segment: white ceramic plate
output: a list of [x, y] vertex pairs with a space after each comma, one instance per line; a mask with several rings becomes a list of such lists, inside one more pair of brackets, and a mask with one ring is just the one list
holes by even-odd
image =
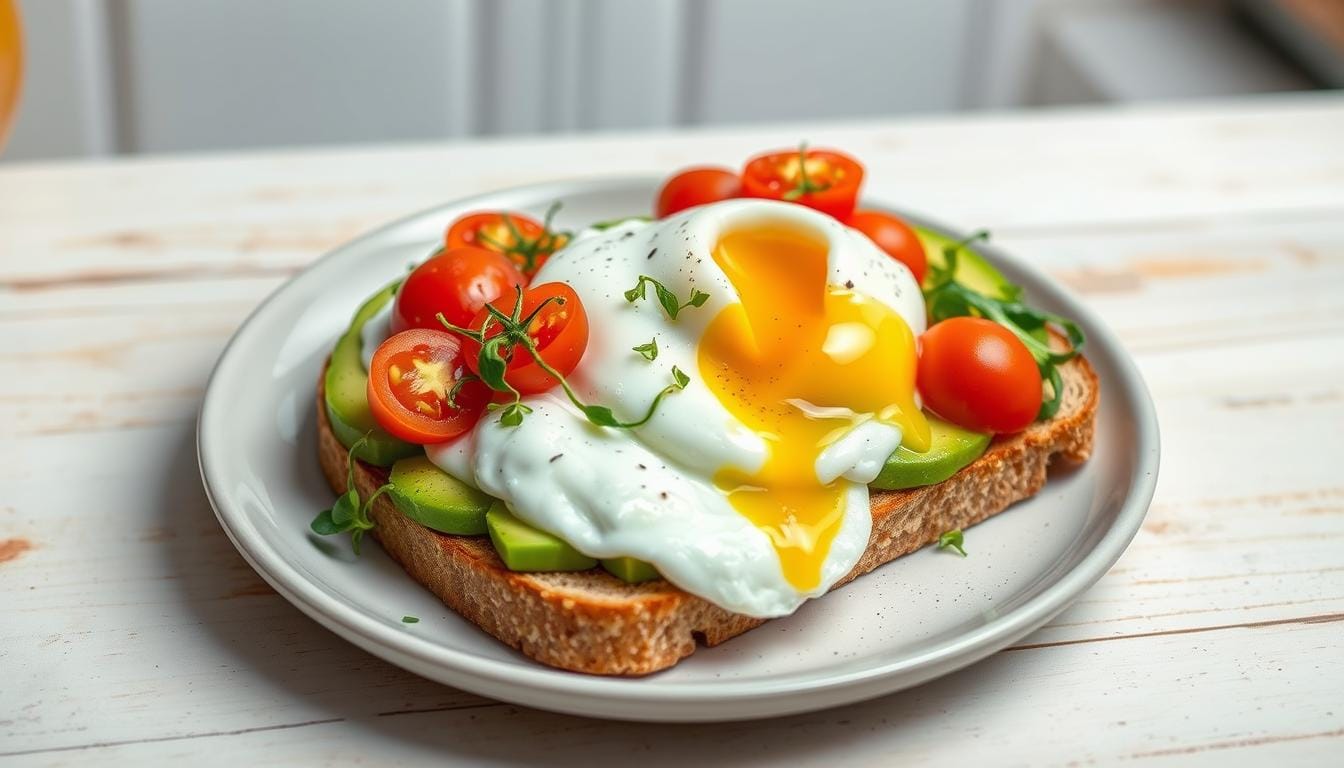
[[[616, 179], [534, 186], [480, 196], [412, 216], [338, 248], [276, 291], [244, 322], [223, 353], [210, 381], [199, 422], [198, 449], [204, 484], [222, 525], [245, 558], [277, 590], [306, 613], [356, 645], [420, 675], [487, 696], [551, 710], [609, 718], [669, 721], [705, 721], [755, 718], [824, 708], [898, 691], [975, 662], [1043, 625], [1097, 580], [1119, 557], [1141, 523], [1154, 489], [1159, 454], [1156, 418], [1142, 379], [1113, 336], [1084, 305], [1028, 264], [988, 247], [985, 253], [1040, 306], [1077, 319], [1088, 333], [1087, 354], [1101, 378], [1102, 394], [1094, 458], [1080, 469], [1056, 472], [1042, 493], [967, 532], [968, 559], [927, 548], [881, 568], [844, 588], [714, 649], [702, 649], [669, 671], [638, 679], [605, 678], [558, 671], [533, 662], [466, 622], [413, 581], [371, 541], [356, 560], [344, 543], [311, 535], [307, 523], [334, 498], [319, 472], [315, 451], [315, 387], [321, 363], [361, 300], [426, 256], [449, 222], [468, 209], [517, 209], [540, 213], [556, 199], [565, 203], [558, 223], [567, 227], [648, 211], [654, 181]], [[417, 624], [402, 624], [404, 614], [421, 618]]]

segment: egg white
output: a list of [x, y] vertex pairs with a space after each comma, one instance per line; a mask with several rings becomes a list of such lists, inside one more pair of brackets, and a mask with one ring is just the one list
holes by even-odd
[[[524, 398], [533, 410], [519, 427], [502, 427], [491, 413], [463, 438], [427, 449], [430, 460], [450, 474], [506, 501], [516, 516], [563, 539], [593, 558], [631, 556], [650, 562], [673, 584], [729, 610], [759, 618], [790, 614], [807, 598], [821, 595], [852, 569], [866, 548], [871, 526], [867, 485], [902, 439], [899, 428], [857, 414], [852, 429], [821, 452], [815, 468], [823, 483], [839, 477], [844, 486], [846, 507], [843, 523], [823, 563], [820, 584], [803, 593], [786, 581], [770, 539], [731, 506], [710, 478], [726, 464], [755, 472], [766, 461], [766, 441], [736, 420], [698, 378], [697, 345], [708, 323], [720, 310], [738, 301], [737, 291], [710, 254], [724, 232], [780, 224], [808, 227], [828, 242], [829, 283], [853, 286], [898, 312], [917, 336], [925, 327], [923, 298], [910, 271], [884, 254], [868, 238], [825, 215], [788, 203], [741, 199], [703, 207], [654, 223], [632, 221], [602, 232], [589, 231], [547, 261], [532, 283], [565, 282], [575, 289], [587, 312], [591, 330], [589, 347], [569, 380], [584, 401], [610, 406], [622, 420], [640, 419], [657, 393], [670, 383], [673, 364], [692, 376], [688, 387], [665, 398], [648, 424], [633, 431], [594, 427], [558, 391]], [[631, 303], [623, 295], [643, 275], [652, 276], [684, 300], [696, 288], [711, 296], [703, 307], [684, 309], [675, 321], [669, 320], [649, 287], [648, 299]], [[660, 354], [650, 362], [631, 349], [656, 339]]]

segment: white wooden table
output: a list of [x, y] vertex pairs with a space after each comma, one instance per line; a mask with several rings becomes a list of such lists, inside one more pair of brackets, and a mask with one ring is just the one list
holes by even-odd
[[[414, 760], [438, 764], [524, 761], [677, 763], [1064, 764], [1119, 761], [1344, 765], [1344, 98], [1327, 96], [1153, 109], [461, 144], [16, 166], [0, 169], [0, 756], [16, 764], [227, 762], [231, 764]], [[914, 690], [833, 711], [757, 723], [674, 727], [597, 722], [509, 706], [430, 683], [357, 650], [302, 615], [257, 577], [227, 541], [205, 500], [196, 466], [193, 422], [211, 364], [240, 320], [262, 297], [329, 248], [386, 220], [459, 196], [549, 178], [664, 172], [693, 161], [736, 163], [756, 149], [790, 145], [801, 138], [848, 148], [868, 163], [871, 194], [967, 228], [989, 226], [1001, 244], [1036, 260], [1095, 304], [1135, 355], [1158, 405], [1165, 452], [1158, 494], [1144, 527], [1121, 562], [1071, 609], [1021, 644], [967, 670]]]

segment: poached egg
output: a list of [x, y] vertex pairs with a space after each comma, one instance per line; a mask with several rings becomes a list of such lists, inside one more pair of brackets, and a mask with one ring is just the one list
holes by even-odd
[[[608, 405], [623, 422], [641, 418], [676, 366], [691, 377], [685, 389], [665, 397], [646, 425], [630, 430], [595, 427], [558, 391], [523, 398], [532, 411], [518, 427], [504, 427], [492, 412], [456, 441], [426, 447], [430, 460], [450, 474], [505, 501], [516, 516], [596, 558], [628, 556], [648, 561], [676, 586], [729, 610], [761, 618], [790, 614], [807, 598], [821, 595], [853, 568], [866, 548], [871, 527], [867, 486], [898, 445], [926, 450], [930, 433], [915, 397], [916, 338], [924, 329], [924, 303], [914, 276], [860, 233], [803, 206], [772, 201], [734, 200], [697, 208], [655, 223], [631, 221], [601, 232], [588, 231], [547, 261], [532, 283], [565, 282], [577, 292], [589, 317], [590, 341], [584, 356], [568, 380], [584, 402]], [[643, 275], [654, 279], [684, 301], [694, 289], [710, 294], [703, 306], [683, 308], [672, 320], [653, 296], [630, 303], [624, 295]], [[652, 341], [659, 351], [652, 361], [633, 349]]]

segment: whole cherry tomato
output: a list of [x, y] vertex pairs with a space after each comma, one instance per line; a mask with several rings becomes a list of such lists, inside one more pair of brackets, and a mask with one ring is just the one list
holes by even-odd
[[1008, 329], [990, 320], [973, 317], [954, 317], [935, 324], [921, 336], [917, 378], [917, 385], [926, 407], [945, 419], [968, 429], [997, 433], [1011, 433], [1023, 430], [1035, 420], [1042, 403], [1042, 379], [1035, 361], [1026, 346]]
[[470, 429], [479, 419], [491, 396], [490, 389], [476, 379], [461, 383], [466, 371], [462, 340], [447, 331], [416, 328], [393, 335], [379, 346], [372, 357], [367, 387], [367, 397], [374, 420], [391, 435], [406, 441], [422, 444], [446, 441]]
[[891, 257], [904, 264], [913, 274], [917, 283], [922, 283], [927, 269], [927, 260], [924, 248], [915, 231], [899, 217], [879, 211], [856, 210], [847, 222], [849, 226], [862, 232]]
[[746, 197], [791, 201], [825, 212], [842, 221], [846, 221], [855, 209], [864, 172], [862, 166], [853, 158], [837, 151], [807, 149], [805, 145], [796, 150], [773, 152], [757, 156], [748, 161], [742, 174], [743, 192]]
[[739, 197], [742, 193], [741, 177], [729, 169], [717, 167], [693, 167], [681, 171], [670, 177], [659, 190], [655, 204], [655, 214], [657, 218], [663, 218], [693, 207]]
[[412, 328], [443, 329], [435, 315], [441, 312], [449, 322], [459, 326], [466, 325], [484, 305], [502, 296], [513, 296], [515, 287], [526, 285], [527, 280], [507, 257], [498, 252], [474, 247], [459, 247], [446, 250], [430, 258], [410, 273], [399, 289], [392, 316], [391, 329], [395, 333]]

